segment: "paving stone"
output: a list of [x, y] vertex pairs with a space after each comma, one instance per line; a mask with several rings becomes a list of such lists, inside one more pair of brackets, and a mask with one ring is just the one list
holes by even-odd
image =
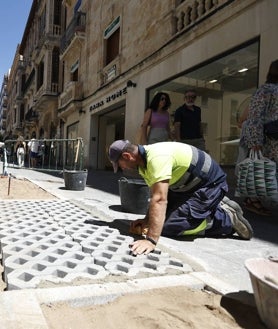
[[16, 243], [3, 247], [2, 252], [2, 259], [4, 262], [9, 256], [16, 255], [20, 256], [24, 254], [34, 256], [43, 252], [45, 254], [55, 249], [61, 250], [61, 254], [65, 250], [70, 250], [72, 251], [81, 250], [81, 246], [77, 243], [73, 242], [70, 236], [64, 235], [53, 235], [52, 237], [47, 236], [39, 242], [31, 245], [31, 246], [24, 242], [20, 243], [22, 244]]
[[95, 279], [102, 279], [107, 276], [108, 272], [102, 267], [95, 264], [88, 264], [84, 263], [86, 264], [81, 264], [72, 269], [65, 266], [53, 266], [46, 268], [38, 266], [34, 269], [27, 270], [21, 269], [14, 270], [14, 271], [7, 275], [7, 289], [10, 290], [18, 289], [35, 288], [42, 282], [47, 281], [54, 283], [69, 283], [78, 278]]
[[64, 266], [71, 269], [76, 267], [79, 263], [86, 264], [94, 264], [94, 259], [87, 254], [80, 252], [80, 253], [69, 251], [63, 254], [56, 253], [54, 252], [46, 255], [42, 254], [37, 255], [34, 257], [30, 257], [29, 261], [26, 254], [16, 259], [8, 258], [5, 263], [4, 274], [4, 279], [7, 283], [7, 275], [13, 271], [19, 269], [27, 271], [31, 269], [42, 268], [40, 269], [55, 267], [60, 266]]
[[[82, 209], [69, 201], [59, 200], [31, 201], [33, 202], [19, 201], [9, 202], [8, 206], [5, 202], [0, 202], [0, 213], [4, 216], [0, 216], [0, 240], [2, 263], [4, 270], [3, 276], [9, 290], [31, 288], [36, 288], [44, 281], [56, 283], [69, 283], [77, 278], [98, 279], [111, 275], [134, 277], [140, 273], [144, 272], [149, 276], [165, 275], [174, 272], [180, 274], [191, 272], [192, 268], [188, 265], [166, 253], [157, 249], [148, 255], [132, 256], [128, 245], [134, 241], [133, 237], [121, 234], [118, 229], [109, 227], [103, 220], [100, 222], [98, 217]], [[11, 213], [16, 209], [18, 210], [13, 214]]]

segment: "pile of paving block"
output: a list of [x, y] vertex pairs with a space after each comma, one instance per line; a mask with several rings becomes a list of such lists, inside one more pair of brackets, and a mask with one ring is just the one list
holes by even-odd
[[61, 200], [43, 201], [0, 201], [0, 240], [1, 260], [3, 268], [3, 279], [6, 284], [7, 290], [31, 288], [39, 287], [44, 283], [50, 282], [54, 284], [66, 283], [71, 284], [77, 279], [102, 280], [109, 279], [110, 275], [134, 277], [143, 272], [147, 272], [148, 276], [164, 275], [174, 269], [181, 274], [193, 271], [190, 266], [158, 249], [148, 255], [142, 255], [135, 257], [131, 254], [128, 245], [135, 240], [131, 236], [121, 234], [118, 229], [109, 227], [109, 222], [102, 221], [96, 216], [82, 209], [69, 201]]

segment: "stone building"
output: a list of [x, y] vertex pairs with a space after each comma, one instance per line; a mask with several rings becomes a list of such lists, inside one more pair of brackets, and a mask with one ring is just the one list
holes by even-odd
[[1, 137], [2, 139], [6, 131], [7, 110], [8, 94], [7, 85], [8, 87], [8, 79], [9, 75], [7, 74], [5, 74], [3, 78], [3, 79], [0, 92], [0, 131]]
[[8, 81], [11, 87], [9, 113], [15, 112], [12, 114], [12, 122], [7, 126], [7, 130], [11, 129], [14, 135], [20, 127], [24, 139], [28, 139], [32, 136], [39, 138], [54, 138], [57, 133], [57, 129], [59, 122], [57, 115], [59, 72], [59, 53], [61, 29], [61, 22], [62, 0], [45, 0], [43, 1], [33, 0], [32, 6], [29, 15], [19, 48], [11, 69], [13, 73]]
[[[172, 101], [171, 114], [183, 103], [184, 89], [194, 88], [198, 95], [196, 102], [202, 109], [202, 118], [208, 152], [223, 165], [234, 165], [236, 158], [238, 145], [226, 142], [239, 138], [240, 131], [237, 125], [237, 118], [248, 104], [250, 97], [260, 83], [264, 82], [270, 62], [278, 58], [278, 46], [276, 41], [278, 2], [273, 0], [95, 0], [34, 0], [21, 43], [20, 52], [25, 62], [23, 97], [25, 116], [25, 129], [29, 134], [33, 131], [45, 137], [71, 138], [82, 137], [84, 141], [85, 167], [98, 169], [111, 168], [106, 155], [107, 148], [114, 139], [127, 138], [135, 143], [145, 110], [156, 91], [168, 92]], [[33, 120], [26, 125], [26, 116]]]
[[7, 83], [7, 95], [8, 93], [7, 102], [6, 130], [5, 139], [11, 139], [23, 134], [24, 112], [23, 98], [22, 91], [22, 78], [24, 71], [24, 64], [23, 57], [19, 53], [19, 46], [18, 44], [16, 51], [11, 69], [10, 69], [8, 78]]

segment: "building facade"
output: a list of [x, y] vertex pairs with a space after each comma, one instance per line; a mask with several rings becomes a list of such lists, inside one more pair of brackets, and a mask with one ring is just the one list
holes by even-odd
[[1, 87], [0, 94], [0, 127], [1, 141], [6, 131], [7, 110], [8, 94], [8, 89], [7, 91], [8, 83], [8, 79], [9, 75], [8, 74], [4, 75]]
[[42, 1], [34, 0], [29, 15], [25, 29], [12, 66], [9, 81], [9, 93], [8, 112], [11, 118], [7, 123], [7, 133], [11, 130], [13, 136], [20, 134], [26, 139], [30, 139], [32, 136], [38, 138], [55, 138], [59, 124], [59, 120], [57, 116], [57, 109], [59, 90], [59, 53], [61, 30], [61, 22], [62, 0]]
[[62, 0], [34, 0], [22, 40], [19, 53], [25, 62], [23, 97], [25, 137], [35, 131], [38, 136], [64, 138], [82, 137], [84, 141], [85, 164], [87, 168], [110, 169], [111, 165], [107, 158], [107, 149], [113, 140], [124, 137], [136, 143], [145, 108], [157, 91], [167, 92], [172, 100], [171, 115], [183, 102], [184, 90], [194, 87], [198, 96], [196, 102], [202, 109], [202, 120], [208, 152], [223, 165], [234, 165], [238, 146], [230, 141], [237, 139], [240, 133], [237, 120], [258, 85], [264, 82], [270, 62], [278, 58], [278, 46], [276, 41], [278, 2], [274, 0], [139, 0]]

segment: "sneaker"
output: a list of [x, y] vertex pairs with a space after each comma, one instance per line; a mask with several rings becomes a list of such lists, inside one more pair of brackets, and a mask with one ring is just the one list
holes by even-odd
[[249, 240], [253, 237], [253, 230], [247, 219], [246, 220], [243, 216], [242, 209], [240, 212], [238, 209], [239, 205], [235, 205], [237, 206], [235, 208], [230, 205], [226, 203], [227, 204], [222, 204], [221, 206], [229, 215], [231, 220], [232, 226], [234, 230], [242, 239]]
[[243, 210], [242, 209], [238, 203], [230, 199], [226, 196], [224, 196], [221, 202], [221, 204], [226, 204], [233, 208], [235, 210], [241, 213], [242, 214], [243, 214]]

